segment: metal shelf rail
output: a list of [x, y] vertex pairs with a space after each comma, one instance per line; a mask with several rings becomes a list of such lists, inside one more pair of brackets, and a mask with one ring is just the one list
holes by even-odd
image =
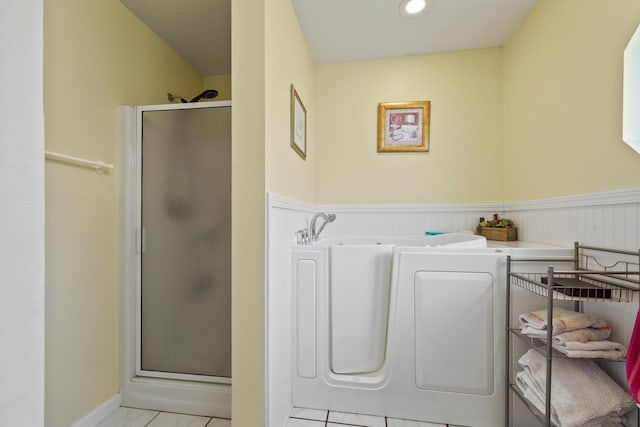
[[[505, 351], [506, 379], [505, 426], [509, 427], [511, 411], [511, 394], [515, 393], [539, 422], [547, 427], [554, 426], [551, 417], [551, 386], [552, 360], [561, 356], [554, 354], [552, 344], [553, 328], [550, 324], [545, 338], [532, 338], [521, 334], [519, 328], [511, 327], [512, 292], [511, 287], [513, 285], [546, 299], [547, 313], [553, 313], [554, 301], [573, 301], [575, 311], [582, 311], [584, 302], [634, 302], [640, 290], [640, 250], [636, 252], [580, 245], [577, 241], [574, 246], [574, 257], [561, 259], [519, 258], [507, 257], [506, 322], [506, 347]], [[545, 412], [541, 412], [528, 401], [512, 381], [512, 336], [517, 337], [528, 346], [539, 352], [546, 359]], [[574, 270], [555, 270], [553, 266], [549, 265], [546, 273], [529, 273], [513, 272], [512, 263], [550, 263], [560, 261], [574, 263]], [[640, 425], [640, 411], [636, 411], [637, 424]], [[617, 258], [605, 264], [600, 258], [610, 259]]]

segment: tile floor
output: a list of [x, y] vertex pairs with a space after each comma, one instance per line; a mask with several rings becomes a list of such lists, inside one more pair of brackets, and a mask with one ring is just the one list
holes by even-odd
[[287, 422], [286, 427], [349, 427], [353, 426], [362, 427], [459, 427], [457, 426], [407, 420], [376, 416], [330, 411], [300, 408], [293, 408]]
[[95, 427], [231, 427], [231, 421], [227, 419], [222, 419], [198, 416], [187, 415], [123, 407], [120, 407]]
[[[302, 408], [293, 408], [285, 427], [460, 427], [456, 426], [399, 419], [385, 417]], [[95, 427], [231, 427], [231, 421], [227, 419], [221, 419], [130, 408], [120, 407]]]

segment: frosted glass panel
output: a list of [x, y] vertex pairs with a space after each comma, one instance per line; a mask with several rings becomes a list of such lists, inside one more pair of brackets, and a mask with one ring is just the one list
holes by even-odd
[[231, 130], [231, 107], [218, 107], [186, 110], [148, 111], [143, 113], [142, 158], [142, 223], [144, 239], [142, 258], [141, 300], [141, 366], [143, 370], [225, 377], [231, 377]]

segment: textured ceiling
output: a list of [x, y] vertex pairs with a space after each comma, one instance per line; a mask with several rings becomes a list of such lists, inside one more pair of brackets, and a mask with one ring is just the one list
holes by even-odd
[[507, 39], [538, 0], [429, 0], [428, 11], [416, 16], [404, 16], [399, 12], [401, 0], [292, 0], [315, 63], [330, 63], [391, 57], [438, 52], [501, 46]]
[[[399, 11], [401, 0], [291, 0], [315, 63], [331, 63], [499, 46], [503, 44], [538, 0], [430, 0], [428, 11], [416, 17], [405, 17]], [[231, 73], [231, 0], [119, 0], [178, 52], [204, 76]]]
[[231, 72], [231, 0], [120, 0], [124, 5], [182, 56], [188, 62], [204, 76], [210, 75], [227, 74]]

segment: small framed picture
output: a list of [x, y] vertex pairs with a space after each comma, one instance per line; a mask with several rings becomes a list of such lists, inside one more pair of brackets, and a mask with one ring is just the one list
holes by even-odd
[[430, 101], [413, 101], [411, 102], [387, 102], [378, 104], [378, 131], [377, 152], [429, 152], [430, 111]]
[[306, 160], [306, 147], [307, 125], [306, 110], [292, 83], [291, 85], [291, 107], [290, 130], [291, 146], [295, 152], [296, 152], [301, 156], [303, 160]]

